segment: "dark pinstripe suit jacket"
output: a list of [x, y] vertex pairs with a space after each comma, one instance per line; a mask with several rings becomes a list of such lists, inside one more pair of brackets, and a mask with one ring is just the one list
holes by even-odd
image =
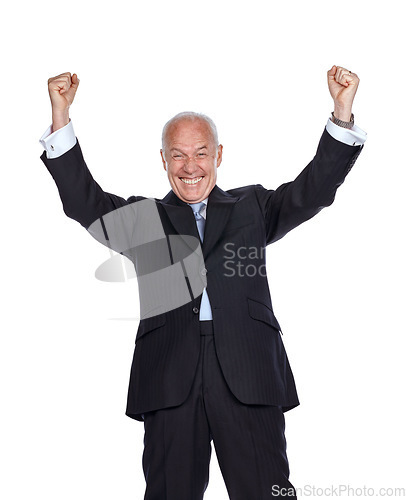
[[[232, 392], [242, 403], [281, 405], [285, 412], [299, 404], [294, 380], [281, 337], [281, 329], [274, 314], [265, 269], [265, 246], [281, 238], [292, 229], [312, 217], [334, 201], [336, 191], [352, 167], [363, 146], [349, 146], [334, 139], [324, 130], [314, 158], [294, 181], [283, 184], [275, 190], [268, 190], [258, 184], [225, 191], [215, 186], [209, 196], [204, 241], [202, 246], [207, 276], [207, 290], [212, 308], [217, 353], [223, 373]], [[131, 370], [126, 415], [141, 421], [144, 412], [180, 404], [186, 399], [192, 384], [198, 360], [200, 343], [198, 311], [201, 295], [181, 307], [140, 321]], [[103, 215], [144, 198], [132, 196], [128, 199], [104, 192], [91, 176], [78, 143], [60, 158], [47, 159], [45, 152], [40, 157], [56, 182], [66, 215], [78, 221], [86, 228]], [[171, 191], [161, 200], [155, 199], [165, 233], [198, 236], [195, 220], [189, 206]]]

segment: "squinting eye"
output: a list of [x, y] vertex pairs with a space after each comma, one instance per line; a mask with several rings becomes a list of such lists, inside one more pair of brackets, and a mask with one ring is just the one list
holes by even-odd
[[198, 156], [203, 157], [207, 156], [206, 153], [199, 153]]

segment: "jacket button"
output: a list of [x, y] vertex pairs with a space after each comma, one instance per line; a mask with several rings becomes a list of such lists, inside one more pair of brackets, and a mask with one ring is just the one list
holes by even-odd
[[204, 276], [207, 274], [207, 269], [205, 268], [204, 267], [201, 271], [201, 275]]
[[200, 310], [196, 307], [193, 308], [193, 313], [197, 314], [199, 311]]

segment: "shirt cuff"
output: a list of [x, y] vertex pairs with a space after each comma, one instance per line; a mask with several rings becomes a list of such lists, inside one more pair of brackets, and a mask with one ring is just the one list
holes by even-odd
[[71, 120], [69, 118], [69, 123], [63, 127], [52, 133], [52, 125], [49, 126], [39, 140], [40, 143], [46, 151], [46, 155], [49, 160], [61, 156], [73, 147], [77, 141]]
[[327, 132], [334, 138], [339, 141], [351, 146], [356, 146], [364, 144], [367, 138], [367, 133], [360, 128], [355, 125], [353, 125], [351, 129], [347, 129], [343, 127], [336, 125], [329, 117], [326, 127]]

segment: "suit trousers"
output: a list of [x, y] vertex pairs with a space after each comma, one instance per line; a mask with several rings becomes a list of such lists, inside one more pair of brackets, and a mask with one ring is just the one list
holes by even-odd
[[209, 481], [209, 466], [211, 454], [211, 441], [213, 441], [220, 469], [231, 500], [259, 500], [280, 497], [296, 498], [296, 493], [289, 479], [289, 467], [286, 452], [285, 425], [284, 415], [280, 406], [243, 404], [232, 394], [224, 378], [216, 354], [212, 321], [200, 321], [200, 356], [192, 388], [185, 402], [179, 406], [156, 410], [144, 414], [144, 447], [142, 462], [146, 485], [144, 500], [202, 500]]

